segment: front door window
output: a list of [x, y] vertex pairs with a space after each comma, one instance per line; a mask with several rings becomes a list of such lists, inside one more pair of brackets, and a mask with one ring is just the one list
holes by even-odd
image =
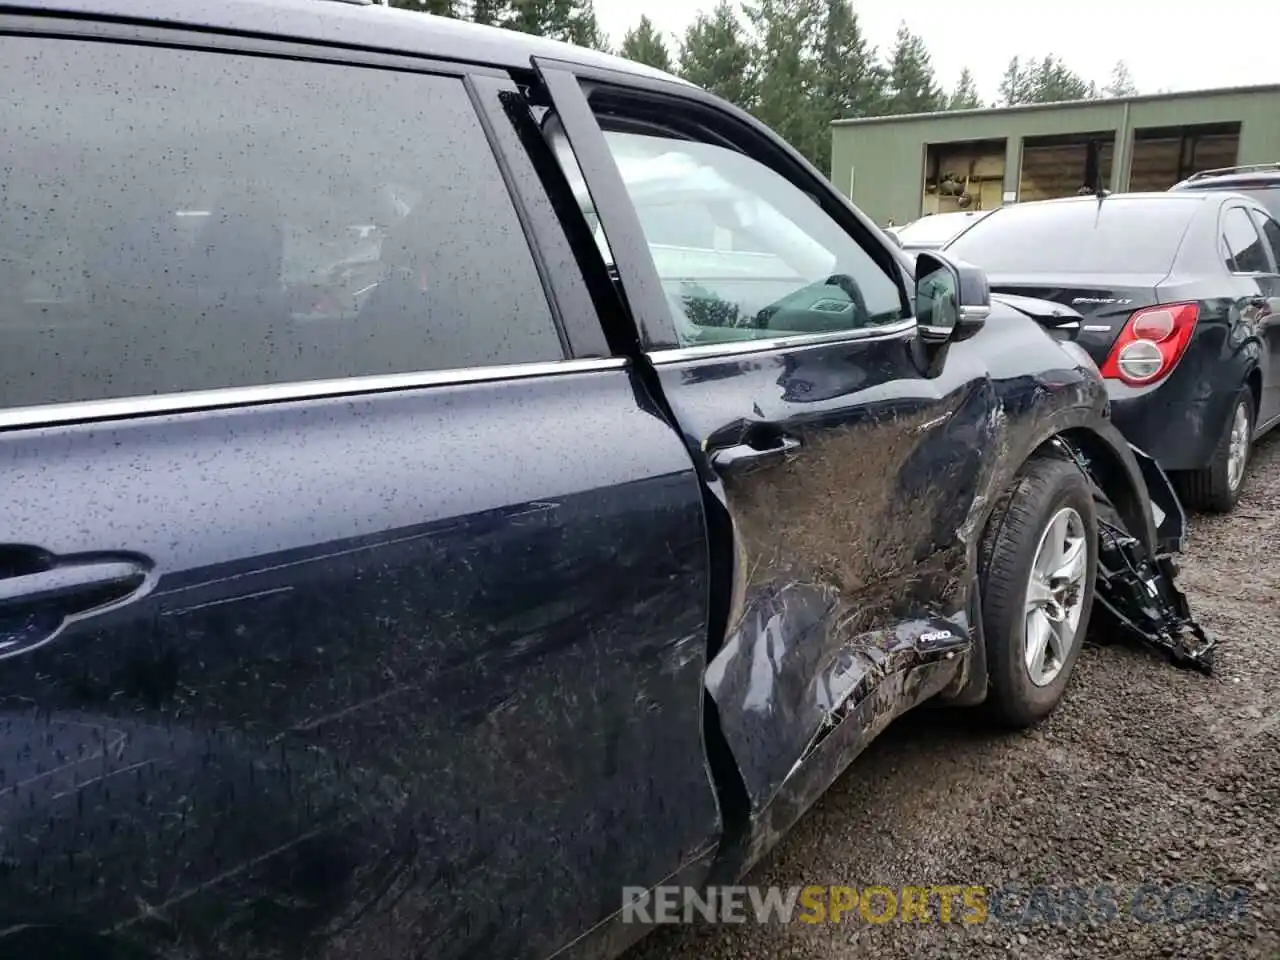
[[[643, 229], [683, 346], [858, 330], [903, 320], [904, 312], [897, 282], [808, 195], [766, 165], [727, 147], [656, 135], [608, 131], [604, 133]], [[592, 219], [590, 200], [579, 180], [578, 199]], [[605, 259], [612, 259], [601, 231], [595, 231]]]

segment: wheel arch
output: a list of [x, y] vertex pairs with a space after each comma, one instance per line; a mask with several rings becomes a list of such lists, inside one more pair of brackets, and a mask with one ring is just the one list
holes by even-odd
[[[1075, 460], [1081, 465], [1089, 479], [1114, 506], [1129, 533], [1140, 540], [1150, 555], [1157, 554], [1159, 543], [1151, 508], [1151, 496], [1141, 467], [1130, 445], [1110, 422], [1076, 408], [1053, 419], [1028, 443], [996, 488], [997, 494], [991, 497], [975, 530], [980, 541], [1003, 499], [1029, 463], [1038, 456], [1048, 455]], [[983, 655], [967, 665], [963, 682], [939, 698], [953, 705], [973, 707], [986, 701], [989, 691], [987, 665]], [[979, 562], [973, 566], [973, 589], [976, 608], [981, 611]], [[979, 630], [979, 642], [985, 643]]]
[[1149, 494], [1131, 453], [1127, 461], [1113, 445], [1088, 428], [1077, 427], [1063, 431], [1046, 441], [1041, 448], [1063, 442], [1081, 455], [1088, 464], [1090, 477], [1115, 508], [1127, 530], [1141, 537], [1149, 548], [1154, 548], [1156, 537], [1152, 526]]
[[[1151, 497], [1143, 471], [1131, 446], [1109, 420], [1089, 416], [1076, 409], [1071, 415], [1061, 416], [1048, 423], [1026, 446], [1022, 455], [1000, 485], [998, 492], [1003, 493], [1034, 457], [1046, 454], [1070, 457], [1080, 463], [1093, 482], [1115, 507], [1130, 534], [1138, 538], [1152, 556], [1158, 552], [1159, 542], [1151, 508]], [[995, 508], [998, 495], [988, 505], [978, 530], [984, 530]]]
[[1125, 524], [1145, 533], [1148, 545], [1154, 542], [1147, 492], [1137, 463], [1127, 444], [1109, 424], [1101, 424], [1114, 435], [1109, 437], [1073, 418], [1050, 425], [1025, 448], [1021, 457], [1010, 459], [1007, 471], [989, 501], [976, 528], [975, 557], [971, 590], [971, 601], [976, 626], [975, 643], [959, 683], [939, 696], [939, 700], [953, 706], [971, 707], [986, 703], [991, 693], [983, 601], [984, 573], [988, 560], [983, 551], [990, 525], [1003, 515], [1002, 507], [1015, 491], [1019, 479], [1036, 460], [1046, 457], [1079, 465], [1091, 487], [1098, 487], [1113, 504]]

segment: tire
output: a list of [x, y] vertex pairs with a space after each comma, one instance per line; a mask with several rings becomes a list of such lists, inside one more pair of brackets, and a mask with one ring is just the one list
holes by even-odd
[[[1242, 490], [1251, 457], [1252, 437], [1256, 414], [1251, 391], [1246, 386], [1237, 393], [1219, 441], [1206, 468], [1177, 474], [1173, 478], [1179, 494], [1185, 505], [1196, 511], [1211, 513], [1229, 513], [1235, 508]], [[1244, 438], [1239, 473], [1234, 475], [1231, 467], [1232, 449], [1236, 436], [1237, 419], [1242, 415], [1244, 419]]]
[[[1098, 548], [1096, 505], [1088, 481], [1074, 464], [1052, 456], [1037, 456], [1028, 461], [994, 511], [985, 531], [979, 558], [989, 687], [986, 709], [991, 716], [1006, 727], [1031, 727], [1054, 711], [1064, 695], [1085, 636], [1093, 604]], [[1073, 589], [1059, 588], [1036, 607], [1035, 620], [1029, 612], [1033, 572], [1051, 556], [1041, 549], [1049, 541], [1051, 524], [1064, 524], [1083, 556], [1082, 573], [1072, 579]], [[1028, 624], [1042, 637], [1044, 628], [1060, 625], [1034, 667], [1027, 663]]]

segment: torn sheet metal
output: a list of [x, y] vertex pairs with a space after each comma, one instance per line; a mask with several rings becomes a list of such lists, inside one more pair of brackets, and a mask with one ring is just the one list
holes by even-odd
[[[867, 631], [863, 616], [831, 614], [838, 599], [833, 589], [793, 582], [758, 600], [707, 670], [706, 688], [725, 708], [721, 714], [732, 743], [740, 749], [736, 757], [755, 811], [767, 806], [781, 786], [853, 709], [867, 702], [887, 678], [929, 664], [952, 660], [970, 646], [968, 625], [941, 618], [921, 618]], [[901, 703], [890, 699], [885, 708], [901, 709]]]
[[[803, 457], [728, 477], [723, 488], [736, 533], [737, 580], [727, 635], [706, 670], [705, 684], [744, 784], [753, 816], [772, 803], [782, 786], [842, 720], [893, 674], [953, 658], [970, 646], [963, 573], [969, 545], [949, 535], [969, 514], [974, 491], [990, 471], [988, 448], [982, 446], [991, 391], [984, 386], [905, 411], [887, 406], [850, 423], [791, 428], [804, 440]], [[895, 701], [888, 705], [900, 712], [906, 704]]]

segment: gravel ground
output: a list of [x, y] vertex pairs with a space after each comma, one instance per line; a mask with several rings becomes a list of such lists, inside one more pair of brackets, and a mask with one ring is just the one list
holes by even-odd
[[1179, 884], [1248, 890], [1246, 905], [1236, 919], [1140, 922], [1123, 909], [1119, 919], [1048, 923], [868, 923], [854, 915], [841, 924], [697, 925], [659, 930], [628, 956], [628, 960], [907, 958], [1192, 958], [1280, 959], [1280, 562], [1280, 441], [1279, 437], [1258, 447], [1242, 503], [1232, 517], [1194, 517], [1181, 581], [1200, 623], [1220, 641], [1214, 678], [1177, 670], [1142, 649], [1116, 645], [1084, 649], [1064, 705], [1038, 729], [1018, 735], [995, 734], [955, 712], [918, 711], [893, 726], [857, 761], [746, 883], [762, 885], [985, 885], [1113, 886], [1120, 894], [1150, 883], [1167, 892]]

